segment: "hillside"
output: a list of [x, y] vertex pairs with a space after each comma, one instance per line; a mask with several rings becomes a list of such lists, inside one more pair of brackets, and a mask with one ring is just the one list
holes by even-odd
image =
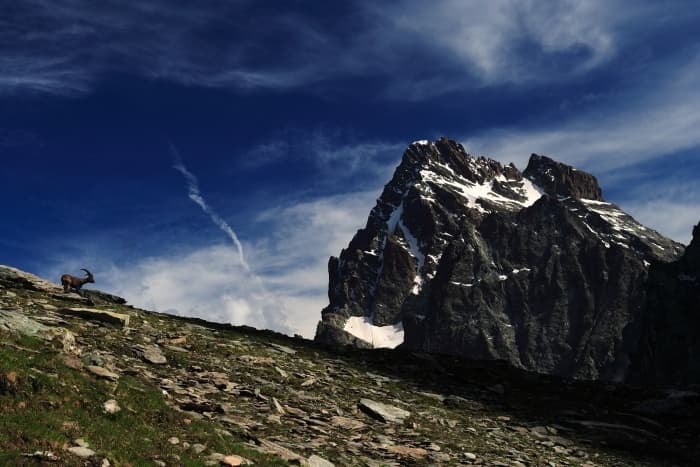
[[367, 466], [424, 465], [556, 466], [628, 466], [691, 465], [700, 453], [700, 396], [689, 387], [684, 392], [582, 382], [532, 374], [496, 361], [480, 362], [444, 356], [386, 350], [331, 349], [304, 339], [286, 337], [275, 333], [175, 317], [132, 308], [114, 296], [88, 291], [85, 295], [65, 294], [55, 285], [12, 268], [0, 267], [0, 465], [168, 465], [235, 465], [248, 462], [257, 465]]

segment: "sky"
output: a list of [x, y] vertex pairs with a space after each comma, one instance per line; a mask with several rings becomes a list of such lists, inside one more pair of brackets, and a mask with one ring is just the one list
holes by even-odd
[[607, 197], [645, 224], [684, 244], [700, 216], [700, 8], [692, 1], [548, 0], [409, 0], [324, 2], [231, 0], [190, 2], [156, 1], [0, 0], [0, 236], [0, 262], [54, 279], [87, 267], [96, 276], [94, 287], [126, 297], [133, 304], [154, 310], [311, 336], [327, 302], [327, 257], [339, 254], [366, 218], [410, 142], [447, 136], [462, 143], [471, 154], [483, 155], [524, 168], [531, 153], [544, 154], [595, 174]]

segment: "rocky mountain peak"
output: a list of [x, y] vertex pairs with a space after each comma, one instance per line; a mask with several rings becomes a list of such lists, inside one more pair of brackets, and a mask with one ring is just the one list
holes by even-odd
[[554, 160], [543, 155], [532, 154], [529, 160], [528, 165], [523, 174], [542, 188], [545, 192], [551, 196], [573, 197], [575, 199], [587, 199], [597, 201], [604, 201], [600, 187], [595, 176]]
[[417, 350], [507, 361], [516, 366], [536, 371], [593, 379], [623, 379], [634, 338], [623, 339], [623, 334], [637, 335], [627, 328], [643, 307], [643, 285], [651, 262], [677, 260], [684, 247], [645, 227], [612, 203], [606, 202], [594, 176], [542, 156], [533, 155], [524, 174], [513, 165], [470, 155], [461, 144], [443, 137], [435, 141], [416, 141], [407, 148], [397, 169], [371, 211], [365, 228], [360, 229], [340, 255], [329, 259], [329, 303], [317, 328], [316, 341], [365, 347], [394, 347], [400, 345]]

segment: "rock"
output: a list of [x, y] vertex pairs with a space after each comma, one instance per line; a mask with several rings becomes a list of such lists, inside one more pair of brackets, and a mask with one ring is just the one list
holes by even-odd
[[397, 423], [401, 423], [405, 419], [411, 415], [410, 412], [397, 407], [377, 402], [370, 399], [363, 398], [359, 400], [358, 407], [372, 417], [384, 422]]
[[90, 365], [86, 367], [88, 371], [101, 378], [110, 380], [115, 381], [119, 379], [119, 375], [108, 370], [102, 367], [93, 365]]
[[335, 467], [335, 465], [327, 460], [319, 456], [315, 455], [311, 455], [308, 459], [308, 466], [311, 467]]
[[55, 310], [59, 313], [70, 316], [74, 316], [89, 320], [97, 321], [105, 323], [112, 324], [122, 327], [128, 327], [130, 318], [129, 315], [118, 313], [113, 311], [90, 308], [78, 307], [66, 307]]
[[262, 365], [270, 364], [274, 364], [275, 360], [270, 357], [266, 357], [247, 355], [242, 355], [238, 357], [239, 361], [250, 364], [255, 365], [261, 364]]
[[145, 361], [149, 363], [161, 365], [167, 363], [167, 359], [162, 353], [161, 349], [156, 345], [138, 345], [134, 347], [134, 349], [137, 355]]
[[465, 459], [470, 460], [476, 460], [477, 458], [478, 457], [474, 454], [470, 452], [463, 452], [462, 455]]
[[58, 337], [60, 341], [63, 353], [71, 355], [80, 355], [82, 351], [77, 344], [75, 336], [70, 330], [64, 330]]
[[220, 461], [221, 465], [228, 466], [239, 466], [243, 465], [243, 461], [241, 457], [234, 455], [230, 455], [226, 456]]
[[86, 458], [94, 456], [97, 453], [91, 449], [87, 447], [81, 446], [75, 446], [67, 449], [69, 452], [77, 456], [82, 458]]
[[317, 379], [313, 377], [307, 379], [303, 382], [302, 382], [301, 386], [304, 387], [310, 386], [316, 383]]
[[32, 453], [23, 453], [22, 456], [50, 462], [57, 462], [61, 459], [57, 456], [51, 451], [36, 451]]
[[488, 158], [471, 156], [457, 142], [443, 138], [426, 144], [411, 144], [369, 215], [365, 227], [359, 230], [339, 256], [328, 260], [330, 304], [323, 310], [314, 340], [336, 346], [401, 346], [405, 350], [462, 356], [479, 360], [506, 360], [510, 365], [536, 372], [575, 378], [619, 381], [627, 377], [630, 355], [637, 347], [643, 310], [647, 263], [677, 259], [684, 247], [645, 227], [613, 204], [605, 201], [595, 176], [533, 153], [525, 172]]
[[263, 439], [261, 438], [257, 440], [259, 449], [270, 454], [273, 454], [280, 457], [284, 460], [290, 462], [298, 462], [306, 464], [306, 459], [298, 454], [284, 447], [269, 440]]
[[413, 447], [400, 445], [389, 445], [384, 448], [387, 452], [398, 455], [402, 457], [409, 457], [415, 459], [422, 459], [428, 455], [428, 451], [422, 448]]
[[77, 445], [75, 446], [85, 447], [89, 447], [89, 443], [83, 438], [77, 438], [73, 440], [73, 444]]
[[646, 311], [639, 350], [633, 357], [633, 382], [660, 385], [684, 385], [700, 383], [700, 222], [693, 230], [693, 237], [682, 257], [672, 262], [653, 262], [649, 267], [649, 275], [647, 286]]
[[279, 402], [275, 397], [271, 397], [271, 403], [272, 407], [278, 414], [282, 415], [286, 412], [282, 406]]
[[274, 349], [286, 354], [290, 355], [294, 355], [298, 352], [297, 351], [291, 348], [281, 345], [273, 343], [266, 344]]
[[207, 412], [214, 413], [225, 413], [224, 407], [219, 402], [204, 400], [199, 401], [189, 401], [183, 402], [179, 405], [182, 410], [199, 413], [203, 413]]
[[62, 293], [63, 289], [58, 285], [37, 276], [12, 267], [0, 265], [0, 285], [9, 288], [23, 289], [39, 291], [49, 293]]
[[173, 445], [175, 445], [179, 444], [180, 441], [178, 437], [173, 437], [175, 436], [168, 438], [168, 442]]
[[43, 339], [50, 340], [54, 336], [52, 328], [44, 325], [28, 317], [22, 313], [14, 311], [0, 309], [0, 330], [3, 329], [30, 336], [38, 337]]
[[179, 346], [183, 345], [187, 343], [187, 337], [185, 336], [179, 336], [181, 337], [173, 338], [168, 340], [168, 344], [172, 345], [173, 346]]
[[492, 392], [496, 394], [501, 395], [505, 394], [505, 389], [504, 385], [499, 383], [491, 386], [488, 386], [487, 389]]
[[105, 413], [110, 414], [114, 414], [120, 411], [121, 409], [117, 401], [113, 399], [110, 399], [103, 404], [103, 409]]
[[532, 154], [527, 167], [523, 175], [532, 180], [548, 194], [552, 196], [571, 197], [577, 199], [587, 199], [597, 201], [603, 201], [602, 191], [595, 177], [587, 173], [558, 162], [548, 157], [535, 154]]
[[16, 394], [18, 389], [18, 375], [16, 371], [12, 371], [5, 373], [0, 373], [0, 395], [7, 394]]
[[80, 293], [93, 302], [98, 303], [107, 303], [121, 305], [126, 304], [127, 300], [121, 297], [94, 289], [82, 289]]
[[331, 419], [331, 424], [334, 426], [345, 429], [351, 431], [358, 431], [367, 428], [366, 424], [358, 420], [353, 419], [341, 416], [333, 416]]
[[201, 454], [205, 449], [206, 451], [206, 446], [202, 444], [198, 443], [195, 443], [191, 445], [191, 450], [197, 454]]

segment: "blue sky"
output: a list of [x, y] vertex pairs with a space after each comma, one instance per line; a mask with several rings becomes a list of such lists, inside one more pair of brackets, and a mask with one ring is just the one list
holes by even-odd
[[166, 311], [311, 335], [326, 298], [328, 255], [337, 254], [361, 225], [410, 141], [448, 136], [462, 142], [470, 152], [524, 167], [531, 152], [543, 153], [591, 172], [601, 180], [605, 195], [644, 223], [683, 243], [700, 216], [700, 9], [692, 1], [421, 1], [417, 0], [324, 2], [294, 1], [131, 2], [54, 0], [0, 1], [0, 199], [4, 200], [0, 237], [0, 262], [51, 277], [86, 266], [97, 276], [95, 286], [127, 297], [134, 304]]

